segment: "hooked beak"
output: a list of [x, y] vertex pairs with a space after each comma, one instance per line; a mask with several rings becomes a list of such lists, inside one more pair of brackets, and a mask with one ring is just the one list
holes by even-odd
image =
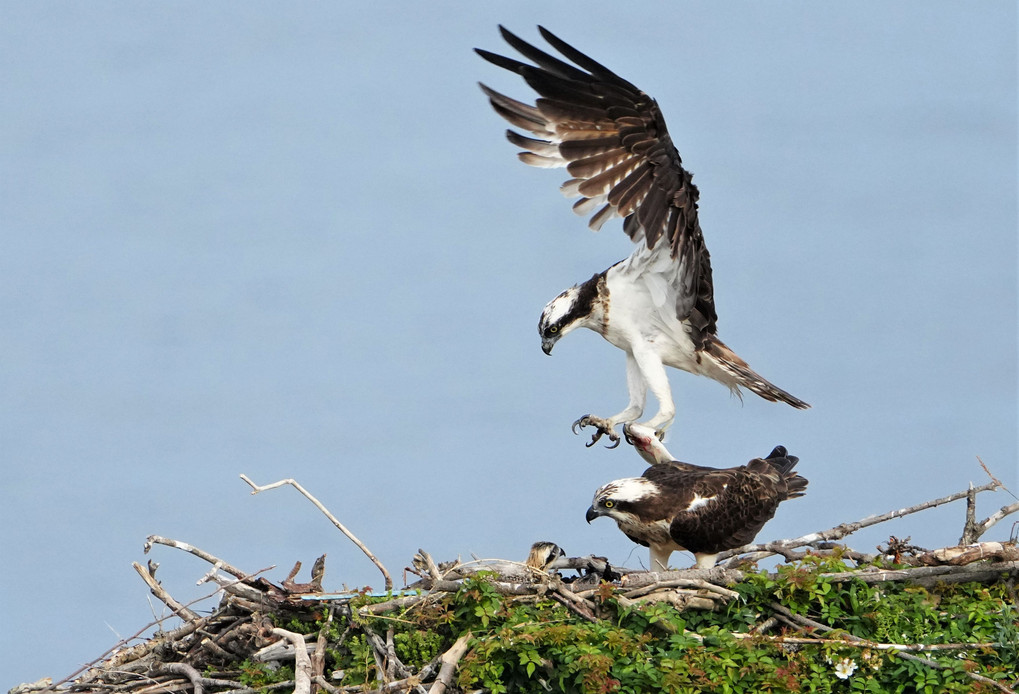
[[555, 338], [543, 338], [541, 347], [543, 352], [547, 355], [551, 355], [552, 350], [555, 344], [556, 340]]
[[585, 515], [586, 520], [589, 524], [590, 522], [601, 515], [603, 515], [592, 505], [587, 511]]

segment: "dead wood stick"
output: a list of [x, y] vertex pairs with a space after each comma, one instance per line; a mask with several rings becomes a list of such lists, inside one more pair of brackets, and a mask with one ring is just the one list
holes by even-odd
[[176, 548], [194, 555], [214, 565], [218, 565], [222, 570], [242, 580], [253, 576], [249, 572], [245, 572], [206, 552], [187, 543], [155, 535], [150, 535], [146, 540], [144, 547], [144, 553], [148, 554], [153, 544], [160, 544]]
[[471, 634], [469, 632], [459, 637], [452, 647], [445, 652], [440, 659], [441, 667], [436, 679], [428, 691], [428, 694], [444, 694], [451, 681], [457, 665], [463, 656], [467, 651]]
[[977, 537], [976, 520], [976, 493], [971, 482], [967, 495], [967, 505], [964, 526], [962, 534], [960, 538], [959, 545], [968, 545], [974, 543]]
[[257, 485], [242, 473], [240, 477], [252, 488], [252, 495], [286, 485], [291, 485], [310, 501], [349, 539], [373, 562], [383, 575], [387, 592], [392, 589], [393, 583], [389, 573], [385, 567], [365, 545], [355, 536], [316, 498], [312, 495], [295, 480], [291, 478], [286, 479], [267, 485]]
[[413, 670], [404, 664], [395, 653], [395, 647], [391, 647], [392, 642], [388, 632], [385, 642], [369, 625], [365, 624], [361, 627], [372, 649], [380, 677], [393, 677], [406, 678], [413, 676]]
[[148, 567], [143, 567], [137, 562], [132, 562], [132, 566], [149, 587], [152, 594], [169, 607], [174, 613], [187, 622], [199, 619], [199, 615], [182, 604], [172, 597], [156, 580], [154, 575], [155, 569], [151, 561]]
[[744, 578], [744, 573], [738, 570], [719, 567], [708, 569], [689, 569], [677, 571], [657, 572], [644, 571], [628, 573], [620, 579], [620, 586], [626, 588], [633, 589], [665, 581], [682, 579], [689, 580], [701, 580], [709, 583], [730, 585], [741, 582]]
[[974, 541], [982, 535], [991, 527], [1005, 517], [1013, 513], [1019, 512], [1019, 502], [1004, 506], [996, 512], [976, 525], [976, 533], [974, 537]]
[[681, 578], [669, 580], [661, 581], [628, 591], [624, 595], [628, 598], [636, 598], [662, 588], [695, 588], [711, 592], [723, 597], [726, 601], [739, 597], [739, 593], [703, 580]]
[[335, 610], [335, 606], [331, 606], [328, 611], [327, 618], [319, 631], [315, 650], [311, 657], [311, 672], [313, 683], [313, 694], [317, 691], [318, 685], [317, 681], [324, 674], [325, 660], [325, 651], [328, 640], [328, 631], [332, 624]]
[[[834, 630], [833, 628], [792, 612], [778, 603], [771, 603], [770, 607], [792, 621], [807, 627], [826, 633]], [[1015, 694], [1014, 690], [1007, 687], [990, 678], [972, 672], [964, 671], [966, 675], [975, 680], [992, 686], [1008, 694]], [[897, 657], [918, 662], [935, 669], [946, 669], [944, 665], [936, 661], [921, 657], [905, 652], [899, 652]], [[846, 641], [868, 647], [873, 643], [854, 635], [842, 632], [840, 636]]]
[[239, 687], [244, 686], [239, 682], [228, 680], [209, 678], [203, 677], [199, 671], [189, 664], [183, 663], [166, 663], [161, 665], [155, 670], [154, 674], [162, 674], [183, 675], [190, 681], [193, 687], [193, 694], [203, 694], [204, 687]]
[[[402, 666], [395, 652], [394, 630], [391, 626], [386, 632], [385, 644], [386, 660], [389, 670], [387, 673], [392, 679], [396, 676], [398, 662]], [[407, 676], [408, 672], [412, 672], [409, 668], [401, 667], [400, 675]]]
[[317, 675], [312, 678], [313, 683], [329, 692], [329, 694], [341, 694], [341, 690], [330, 683], [326, 679], [323, 675]]
[[[80, 667], [61, 680], [52, 684], [45, 691], [52, 691], [75, 678], [81, 673], [94, 667], [103, 662], [107, 657], [116, 652], [103, 667], [116, 667], [120, 664], [127, 662], [150, 652], [163, 643], [171, 642], [181, 639], [202, 627], [211, 619], [211, 615], [187, 623], [172, 631], [164, 633], [161, 637], [152, 639], [120, 651], [124, 646], [138, 638], [151, 628], [160, 625], [171, 617], [161, 617], [145, 625], [131, 636], [121, 639], [98, 657]], [[184, 606], [189, 607], [210, 598], [216, 594], [219, 590], [188, 602]], [[245, 578], [251, 578], [270, 569], [266, 568], [250, 574]]]
[[773, 615], [762, 622], [754, 626], [748, 633], [751, 635], [763, 635], [778, 623], [778, 619]]
[[[533, 595], [537, 593], [540, 584], [510, 583], [491, 581], [488, 584], [498, 593], [505, 595]], [[434, 581], [426, 578], [425, 583], [429, 588], [429, 592], [443, 592], [454, 593], [460, 590], [463, 585], [463, 580], [450, 580]]]
[[384, 613], [393, 610], [412, 606], [424, 601], [429, 597], [426, 593], [418, 595], [410, 595], [392, 599], [384, 602], [365, 605], [359, 608], [358, 612], [361, 616], [376, 615]]
[[951, 565], [912, 567], [904, 569], [871, 571], [869, 570], [819, 574], [820, 577], [833, 581], [841, 581], [857, 579], [869, 584], [879, 582], [924, 579], [948, 582], [964, 582], [980, 580], [1006, 573], [1019, 571], [1019, 560], [976, 565], [955, 566]]
[[[941, 651], [961, 651], [1000, 647], [1002, 645], [994, 642], [980, 643], [915, 644], [898, 644], [875, 642], [863, 639], [859, 641], [853, 641], [851, 645], [869, 649], [908, 652]], [[759, 632], [735, 632], [730, 635], [739, 640], [764, 640], [775, 643], [804, 644], [848, 644], [847, 639], [837, 638], [799, 637], [783, 636], [763, 634]]]
[[549, 596], [564, 606], [569, 610], [589, 622], [597, 624], [598, 620], [593, 611], [593, 605], [585, 599], [578, 596], [567, 588], [561, 587], [550, 592]]
[[273, 628], [272, 633], [282, 637], [292, 643], [295, 649], [295, 685], [294, 694], [310, 694], [311, 688], [311, 664], [307, 649], [307, 645], [303, 635], [279, 628]]
[[[786, 549], [804, 546], [823, 541], [838, 540], [863, 528], [955, 501], [967, 497], [971, 492], [967, 490], [912, 506], [865, 518], [855, 522], [841, 524], [830, 529], [812, 533], [797, 538], [777, 541], [771, 543], [753, 544], [725, 551], [719, 554], [718, 561], [739, 555], [751, 554], [750, 559], [757, 559], [777, 553], [777, 548], [781, 547]], [[993, 481], [972, 489], [972, 493], [994, 490], [1002, 486], [998, 480]]]

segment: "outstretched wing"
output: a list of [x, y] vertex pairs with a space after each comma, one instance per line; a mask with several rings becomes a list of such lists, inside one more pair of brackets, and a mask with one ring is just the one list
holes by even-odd
[[573, 207], [578, 214], [590, 215], [589, 226], [596, 231], [612, 217], [623, 217], [623, 230], [632, 240], [658, 252], [665, 243], [678, 274], [674, 274], [676, 312], [682, 320], [695, 314], [694, 324], [713, 333], [716, 319], [713, 303], [710, 260], [699, 225], [697, 210], [698, 192], [671, 139], [657, 102], [641, 90], [541, 27], [541, 35], [573, 65], [547, 53], [500, 27], [503, 38], [534, 65], [476, 48], [479, 55], [498, 66], [518, 74], [540, 95], [533, 106], [512, 99], [481, 84], [495, 111], [516, 127], [534, 134], [532, 138], [509, 129], [507, 139], [524, 150], [519, 156], [523, 162], [540, 167], [566, 167], [573, 178], [563, 183], [562, 190], [568, 197], [580, 197]]

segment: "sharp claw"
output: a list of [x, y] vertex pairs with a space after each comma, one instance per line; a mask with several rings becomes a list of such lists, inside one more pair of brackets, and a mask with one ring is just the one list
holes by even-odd
[[573, 423], [571, 429], [576, 436], [580, 433], [577, 429], [582, 429], [588, 426], [592, 426], [596, 427], [596, 431], [592, 436], [591, 440], [584, 445], [587, 447], [591, 447], [600, 440], [603, 435], [607, 435], [614, 445], [607, 445], [608, 448], [616, 448], [619, 444], [619, 437], [610, 429], [595, 421], [592, 421], [591, 415], [585, 415]]

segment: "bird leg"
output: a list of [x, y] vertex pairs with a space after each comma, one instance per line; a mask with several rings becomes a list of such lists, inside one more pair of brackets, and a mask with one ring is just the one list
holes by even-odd
[[[660, 441], [664, 439], [665, 432], [672, 424], [675, 414], [675, 407], [665, 367], [658, 355], [647, 350], [637, 352], [630, 358], [635, 363], [644, 386], [644, 393], [648, 387], [659, 402], [659, 411], [655, 416], [643, 423], [643, 425], [652, 428]], [[631, 401], [633, 396], [633, 387], [631, 383], [631, 373], [628, 367], [628, 384], [631, 390]]]
[[574, 422], [572, 426], [572, 430], [574, 434], [579, 434], [578, 428], [582, 429], [588, 426], [594, 426], [597, 430], [592, 436], [591, 441], [585, 444], [588, 448], [592, 446], [604, 435], [607, 435], [611, 442], [615, 442], [608, 448], [614, 448], [619, 445], [620, 439], [614, 430], [614, 422], [610, 419], [605, 419], [588, 414], [583, 416]]
[[667, 449], [656, 432], [645, 426], [635, 423], [628, 423], [623, 425], [623, 435], [626, 442], [634, 447], [637, 452], [644, 460], [653, 465], [672, 462], [677, 459]]
[[[609, 418], [598, 417], [588, 414], [575, 421], [572, 428], [575, 434], [579, 433], [576, 429], [594, 425], [598, 429], [586, 446], [591, 447], [605, 434], [614, 443], [608, 448], [614, 448], [619, 445], [620, 437], [614, 431], [615, 426], [622, 422], [627, 423], [634, 422], [642, 415], [647, 391], [647, 382], [638, 361], [632, 353], [627, 353], [627, 385], [629, 397], [629, 402], [624, 410]], [[669, 385], [666, 379], [666, 390]]]

